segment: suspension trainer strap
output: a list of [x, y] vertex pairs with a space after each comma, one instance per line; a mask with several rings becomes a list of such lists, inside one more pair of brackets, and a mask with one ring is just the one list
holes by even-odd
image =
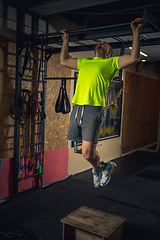
[[55, 111], [56, 113], [63, 112], [61, 113], [66, 114], [70, 112], [70, 102], [67, 95], [66, 86], [66, 79], [64, 78], [62, 78], [61, 83], [61, 85], [58, 97], [56, 103], [55, 107]]
[[62, 85], [61, 85], [58, 97], [56, 102], [55, 109], [56, 114], [57, 113], [61, 112], [61, 105], [62, 91]]
[[63, 85], [62, 100], [63, 100], [62, 111], [63, 114], [66, 114], [70, 112], [70, 102], [67, 95], [66, 86], [66, 79], [62, 79]]

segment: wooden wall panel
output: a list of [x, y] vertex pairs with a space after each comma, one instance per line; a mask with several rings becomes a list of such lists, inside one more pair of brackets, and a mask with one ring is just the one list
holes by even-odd
[[124, 91], [123, 113], [122, 132], [122, 154], [124, 154], [142, 147], [157, 142], [158, 124], [158, 119], [160, 99], [160, 80], [150, 78], [129, 72], [126, 72], [125, 78]]
[[[46, 105], [46, 122], [45, 127], [46, 125], [45, 136], [45, 151], [48, 151], [63, 148], [68, 147], [68, 142], [66, 139], [69, 121], [69, 114], [56, 113], [55, 110], [55, 105], [59, 92], [60, 87], [61, 85], [61, 81], [59, 80], [48, 80], [47, 84]], [[59, 54], [54, 54], [48, 62], [48, 66], [47, 77], [64, 77], [71, 76], [71, 70], [64, 67], [60, 66], [59, 61]], [[70, 81], [72, 80], [67, 80], [67, 90], [68, 98], [70, 98]]]
[[9, 158], [13, 156], [13, 148], [14, 126], [14, 120], [10, 117], [9, 112], [11, 106], [13, 105], [14, 101], [15, 76], [15, 63], [16, 65], [15, 56], [16, 46], [14, 41], [10, 39], [0, 36], [0, 159], [2, 159]]

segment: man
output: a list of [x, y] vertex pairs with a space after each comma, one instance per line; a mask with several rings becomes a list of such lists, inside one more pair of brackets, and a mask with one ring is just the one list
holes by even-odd
[[111, 173], [113, 173], [116, 167], [116, 163], [110, 162], [103, 165], [100, 161], [100, 157], [96, 149], [97, 144], [104, 115], [104, 109], [106, 98], [106, 94], [108, 86], [118, 70], [126, 67], [137, 62], [139, 60], [140, 48], [140, 30], [143, 25], [138, 23], [143, 19], [142, 18], [138, 18], [131, 22], [131, 26], [133, 33], [133, 38], [131, 54], [129, 55], [123, 55], [119, 57], [111, 57], [112, 53], [112, 49], [108, 43], [100, 42], [96, 46], [94, 51], [95, 57], [93, 58], [88, 58], [78, 59], [69, 57], [68, 48], [68, 36], [65, 30], [61, 30], [62, 34], [63, 43], [60, 55], [60, 65], [79, 71], [75, 92], [72, 103], [74, 107], [70, 117], [70, 121], [68, 130], [67, 139], [74, 141], [82, 140], [82, 153], [85, 159], [90, 162], [93, 167], [92, 171], [94, 184], [95, 187], [104, 186], [108, 183], [111, 177]]

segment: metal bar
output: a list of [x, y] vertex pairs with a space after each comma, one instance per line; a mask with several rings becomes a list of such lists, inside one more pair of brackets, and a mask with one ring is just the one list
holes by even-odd
[[86, 46], [87, 48], [87, 45], [83, 43], [78, 41], [74, 41], [74, 43], [79, 44], [81, 46]]
[[[36, 91], [35, 90], [31, 90], [32, 93], [36, 93]], [[39, 91], [39, 93], [42, 93], [42, 91]]]
[[57, 77], [49, 78], [45, 77], [46, 80], [62, 80], [62, 78], [68, 80], [74, 80], [76, 78], [72, 77]]
[[136, 10], [140, 10], [141, 9], [154, 7], [158, 6], [156, 7], [160, 6], [160, 3], [155, 3], [156, 4], [141, 5], [143, 6], [131, 7], [126, 9], [122, 9], [108, 12], [102, 13], [97, 13], [96, 15], [96, 13], [88, 15], [87, 17], [91, 17], [99, 15], [103, 16], [101, 15], [115, 14], [128, 12]]
[[20, 178], [17, 179], [20, 181], [33, 177], [40, 175], [39, 174], [39, 173], [38, 173], [31, 175]]
[[[39, 70], [38, 69], [28, 68], [27, 67], [24, 69], [29, 70], [39, 72]], [[40, 70], [40, 72], [44, 72], [44, 70]]]
[[38, 81], [39, 80], [28, 79], [23, 78], [22, 81], [37, 82], [41, 83], [44, 82], [40, 80]]
[[98, 39], [91, 39], [91, 40], [96, 42], [99, 43], [101, 41]]
[[[38, 114], [38, 112], [30, 112], [31, 115]], [[26, 111], [26, 113], [23, 114], [29, 116], [29, 115]]]
[[[21, 46], [20, 36], [22, 31], [22, 12], [19, 10], [17, 10], [17, 27], [16, 46], [16, 73], [15, 92], [15, 105], [19, 107], [20, 110], [20, 105], [21, 87], [21, 73], [22, 57], [20, 52]], [[16, 110], [15, 112], [14, 131], [14, 149], [13, 168], [13, 182], [12, 195], [13, 195], [17, 194], [18, 190], [18, 169], [19, 151], [19, 133], [20, 121], [21, 120], [17, 119], [18, 114]]]
[[34, 101], [29, 103], [33, 104], [36, 103], [42, 104], [42, 101]]
[[140, 40], [148, 41], [148, 39], [147, 39], [143, 36], [140, 34]]
[[21, 148], [26, 148], [39, 145], [42, 143], [33, 143], [35, 144], [24, 145], [26, 146], [21, 146]]
[[[123, 80], [123, 75], [124, 69], [120, 69], [119, 72], [119, 79], [122, 80]], [[124, 55], [125, 51], [125, 48], [123, 47], [122, 46], [120, 54], [121, 56]]]
[[[40, 146], [42, 150], [38, 153], [29, 154], [32, 157], [44, 155], [44, 140], [45, 112], [46, 90], [46, 86], [47, 80], [44, 79], [44, 72], [47, 77], [47, 61], [43, 59], [43, 53], [47, 54], [44, 49], [44, 45], [40, 44], [40, 47], [35, 46], [31, 39], [22, 37], [25, 35], [22, 28], [23, 24], [23, 18], [24, 14], [21, 10], [17, 10], [17, 33], [16, 66], [16, 72], [15, 101], [15, 105], [21, 109], [21, 89], [22, 81], [26, 81], [33, 82], [43, 83], [43, 91], [38, 91], [40, 92], [42, 101], [36, 101], [42, 105], [42, 117], [41, 122], [31, 123], [31, 118], [29, 118], [29, 123], [25, 125], [27, 128], [29, 124], [35, 126], [41, 124], [41, 130], [34, 133], [30, 133], [28, 128], [26, 133], [23, 137], [28, 138], [26, 137], [33, 136], [37, 136], [41, 135], [40, 139], [37, 143], [29, 141], [29, 144], [21, 146], [21, 148], [27, 148], [35, 146]], [[26, 166], [26, 159], [29, 156], [23, 156], [24, 158], [25, 165], [24, 169], [25, 177], [21, 178], [18, 178], [18, 173], [19, 151], [19, 136], [20, 124], [20, 119], [15, 120], [15, 124], [14, 131], [15, 129], [14, 140], [15, 145], [14, 147], [14, 151], [13, 174], [13, 186], [12, 195], [17, 194], [18, 190], [18, 181], [39, 175], [41, 173], [34, 174], [26, 177], [26, 170], [28, 167], [32, 167], [32, 165]], [[22, 78], [23, 73], [24, 75], [25, 70], [29, 70], [43, 73], [39, 76], [42, 76], [42, 81], [31, 79]], [[33, 60], [42, 61], [42, 66], [38, 70], [34, 68], [26, 68], [29, 57]], [[42, 54], [42, 59], [30, 57], [30, 53], [29, 44], [34, 48], [31, 49], [37, 49], [41, 50]], [[40, 16], [33, 14], [32, 17], [31, 35], [34, 36], [36, 33], [36, 24], [38, 19], [40, 19]], [[22, 56], [22, 50], [26, 47], [26, 54]], [[46, 22], [46, 33], [48, 33], [48, 19]], [[30, 115], [28, 114], [29, 117], [34, 114], [39, 114], [34, 112], [34, 113], [30, 112]], [[24, 57], [24, 62], [22, 68], [22, 57]], [[45, 69], [43, 69], [43, 63], [45, 63]], [[37, 93], [38, 87], [37, 90], [30, 92]], [[16, 111], [15, 116], [19, 115]], [[33, 99], [31, 103], [35, 103]], [[20, 73], [22, 69], [22, 74]]]
[[[75, 52], [88, 51], [93, 51], [96, 45], [97, 44], [92, 44], [94, 45], [86, 45], [88, 46], [87, 48], [83, 46], [80, 46], [72, 47], [68, 50], [71, 52]], [[154, 38], [150, 39], [144, 40], [139, 41], [141, 42], [141, 46], [145, 46], [160, 45], [160, 38]], [[128, 47], [132, 45], [132, 41], [127, 41], [123, 43], [122, 42], [108, 43], [111, 45], [112, 49], [115, 49], [123, 47]], [[53, 50], [49, 50], [49, 49], [45, 51], [55, 54], [53, 53], [60, 53], [61, 49], [57, 48], [56, 50], [55, 48], [53, 52]]]
[[20, 158], [26, 158], [30, 157], [39, 156], [41, 155], [41, 151], [40, 153], [34, 153], [29, 155], [25, 155]]
[[[33, 57], [30, 57], [30, 59], [40, 61], [41, 59]], [[22, 55], [23, 58], [25, 58], [25, 55]], [[45, 62], [45, 60], [42, 61]], [[14, 55], [15, 55], [15, 54], [14, 53]]]
[[[130, 26], [130, 23], [124, 23], [122, 24], [118, 24], [106, 26], [91, 28], [86, 29], [82, 29], [67, 31], [67, 33], [71, 35], [70, 36], [69, 41], [71, 42], [83, 40], [87, 40], [101, 38], [105, 38], [129, 35], [132, 35], [132, 30]], [[158, 27], [157, 28], [157, 32], [159, 28], [159, 21], [154, 18], [151, 14], [147, 14], [147, 16], [144, 21], [145, 24], [141, 30], [141, 33], [150, 33], [155, 31], [155, 29], [153, 29], [153, 25]], [[59, 43], [63, 42], [62, 41], [61, 33], [59, 32], [58, 32], [50, 34], [51, 35], [46, 38], [44, 38], [44, 44]], [[37, 35], [33, 40], [33, 41], [36, 45], [40, 44], [40, 39], [42, 36], [45, 37], [44, 35]]]
[[117, 40], [117, 41], [125, 43], [125, 41], [118, 37], [113, 37], [113, 39]]
[[32, 165], [34, 164], [26, 166], [21, 167], [22, 170], [25, 169], [31, 168], [36, 166]]
[[[41, 135], [41, 133], [31, 133], [30, 136], [34, 136]], [[22, 136], [21, 134], [21, 137], [28, 137], [28, 135], [26, 134]]]
[[[109, 29], [119, 27], [117, 28], [122, 27], [130, 26], [131, 23], [130, 22], [128, 23], [124, 23], [111, 25], [96, 27], [88, 28], [78, 29], [66, 31], [67, 34], [71, 35], [78, 34], [82, 34], [82, 33], [84, 34], [89, 32], [93, 32], [103, 30], [103, 31]], [[35, 36], [31, 35], [30, 36], [30, 37], [32, 40], [41, 38], [42, 37], [53, 37], [60, 36], [63, 34], [60, 32], [53, 32], [55, 33], [41, 34]], [[140, 21], [140, 23], [144, 23], [144, 21]]]
[[154, 30], [152, 31], [160, 31], [160, 21], [155, 18], [152, 14], [145, 14], [145, 18], [147, 22], [149, 27], [152, 29]]
[[[41, 150], [42, 156], [45, 156], [44, 155], [44, 147], [45, 131], [45, 120], [46, 114], [45, 116], [46, 100], [46, 96], [47, 80], [46, 81], [47, 73], [47, 60], [48, 56], [46, 52], [45, 53], [45, 57], [44, 70], [45, 70], [44, 74], [43, 78], [44, 76], [43, 83], [43, 93], [41, 94], [42, 106], [41, 123]], [[49, 28], [49, 23], [50, 22], [46, 21], [46, 34], [48, 34]], [[43, 177], [43, 167], [42, 167], [41, 172], [41, 177], [42, 175]], [[44, 157], [43, 157], [42, 158], [42, 166], [43, 166], [44, 161]], [[43, 184], [42, 179], [44, 178], [42, 177], [41, 180], [41, 187]]]
[[40, 123], [37, 122], [35, 123], [31, 123], [31, 127], [33, 125], [38, 125]]

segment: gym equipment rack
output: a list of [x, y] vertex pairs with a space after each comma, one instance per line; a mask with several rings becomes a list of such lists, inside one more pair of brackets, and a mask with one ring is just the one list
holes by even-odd
[[[16, 43], [16, 72], [15, 95], [15, 104], [11, 108], [11, 115], [14, 120], [14, 148], [13, 171], [13, 183], [12, 196], [18, 193], [18, 183], [23, 180], [32, 177], [37, 178], [36, 183], [40, 188], [42, 184], [44, 152], [45, 117], [46, 91], [46, 82], [45, 77], [47, 74], [47, 61], [48, 55], [45, 51], [45, 47], [42, 38], [39, 46], [35, 45], [24, 31], [24, 14], [26, 13], [30, 15], [32, 20], [31, 29], [31, 36], [37, 35], [37, 29], [39, 18], [45, 22], [45, 34], [48, 34], [48, 20], [38, 15], [26, 10], [23, 12], [18, 9], [17, 12], [17, 20]], [[23, 83], [27, 81], [30, 85], [30, 89], [22, 89]], [[32, 169], [32, 174], [27, 174], [27, 169]], [[12, 114], [14, 111], [14, 117]]]

